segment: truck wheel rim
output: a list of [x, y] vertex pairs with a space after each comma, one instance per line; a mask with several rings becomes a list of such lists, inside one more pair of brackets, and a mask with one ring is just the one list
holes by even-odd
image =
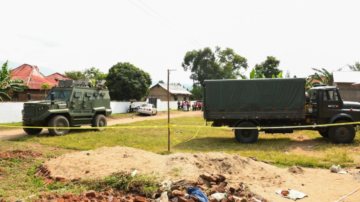
[[104, 127], [105, 126], [105, 122], [102, 118], [99, 122], [99, 127]]
[[247, 138], [251, 137], [252, 133], [251, 130], [242, 130], [241, 133], [242, 137]]
[[345, 127], [339, 127], [336, 131], [336, 136], [340, 138], [346, 138], [349, 134], [349, 130]]

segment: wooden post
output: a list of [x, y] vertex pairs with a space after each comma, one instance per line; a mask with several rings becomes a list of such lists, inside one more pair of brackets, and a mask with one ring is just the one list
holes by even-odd
[[167, 92], [168, 104], [168, 152], [170, 152], [170, 118], [169, 103], [170, 98], [169, 87], [169, 78], [170, 70], [168, 69], [167, 85], [167, 89], [168, 93]]

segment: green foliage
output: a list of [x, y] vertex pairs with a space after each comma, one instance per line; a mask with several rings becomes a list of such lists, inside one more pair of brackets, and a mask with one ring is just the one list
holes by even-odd
[[355, 64], [353, 65], [348, 65], [351, 70], [356, 71], [360, 71], [360, 62], [355, 62]]
[[29, 88], [27, 85], [21, 84], [25, 82], [23, 79], [10, 79], [12, 78], [11, 69], [8, 68], [8, 61], [3, 64], [0, 75], [0, 101], [3, 101], [3, 97], [4, 98], [8, 100], [11, 100], [11, 96], [10, 98], [9, 94], [11, 95], [13, 91], [19, 92], [23, 92], [24, 90]]
[[161, 80], [157, 83], [161, 83], [164, 84], [164, 82], [165, 81]]
[[313, 86], [313, 82], [314, 78], [310, 77], [306, 78], [306, 90], [308, 94], [309, 92], [309, 91]]
[[47, 94], [47, 90], [51, 88], [51, 84], [43, 84], [39, 87], [42, 88], [39, 90], [44, 90], [45, 93], [45, 97]]
[[202, 94], [203, 89], [202, 87], [194, 84], [193, 87], [194, 88], [190, 91], [192, 94], [192, 95], [190, 99], [195, 100], [202, 100], [203, 96], [203, 92]]
[[107, 77], [107, 85], [109, 89], [110, 95], [112, 100], [127, 100], [132, 99], [141, 100], [143, 97], [148, 95], [150, 91], [149, 88], [152, 82], [150, 75], [146, 72], [129, 63], [118, 63], [109, 69], [109, 73]]
[[315, 72], [315, 74], [310, 76], [312, 77], [311, 78], [318, 80], [322, 83], [330, 86], [331, 84], [332, 86], [333, 80], [333, 74], [331, 73], [327, 70], [323, 68], [320, 70], [321, 69], [312, 68]]
[[107, 74], [102, 72], [98, 69], [94, 67], [91, 67], [91, 68], [83, 70], [84, 71], [73, 71], [65, 72], [65, 75], [70, 78], [74, 80], [78, 80], [88, 78], [88, 79], [97, 80], [105, 80], [107, 76]]
[[250, 73], [250, 79], [263, 78], [265, 78], [265, 76], [259, 71], [254, 70], [256, 69], [252, 69], [252, 71]]
[[70, 78], [74, 80], [78, 80], [87, 78], [85, 74], [81, 71], [72, 71], [66, 72], [65, 70], [65, 75]]
[[190, 70], [192, 74], [191, 74], [190, 78], [197, 81], [202, 85], [205, 79], [235, 79], [241, 75], [239, 72], [241, 68], [247, 69], [248, 66], [246, 58], [239, 55], [234, 52], [233, 49], [227, 48], [224, 50], [217, 46], [214, 52], [208, 47], [207, 47], [202, 50], [201, 49], [197, 51], [195, 50], [187, 52], [184, 58], [182, 65], [185, 71]]
[[278, 67], [280, 63], [280, 60], [277, 60], [275, 57], [271, 56], [267, 56], [267, 59], [263, 62], [260, 64], [256, 64], [255, 67], [256, 72], [259, 72], [265, 76], [265, 78], [272, 78], [273, 75], [279, 75], [282, 70], [279, 70]]

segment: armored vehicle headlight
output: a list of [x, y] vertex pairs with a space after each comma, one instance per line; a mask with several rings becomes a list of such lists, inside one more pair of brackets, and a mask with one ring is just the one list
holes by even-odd
[[43, 107], [39, 107], [38, 109], [39, 111], [45, 108]]

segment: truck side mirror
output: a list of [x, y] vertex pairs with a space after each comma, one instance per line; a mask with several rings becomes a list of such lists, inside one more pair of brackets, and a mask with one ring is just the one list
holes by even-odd
[[54, 93], [51, 93], [51, 105], [55, 104], [54, 103], [54, 99], [56, 99], [54, 97]]
[[32, 94], [28, 93], [27, 94], [28, 101], [32, 100], [31, 99], [31, 95]]

